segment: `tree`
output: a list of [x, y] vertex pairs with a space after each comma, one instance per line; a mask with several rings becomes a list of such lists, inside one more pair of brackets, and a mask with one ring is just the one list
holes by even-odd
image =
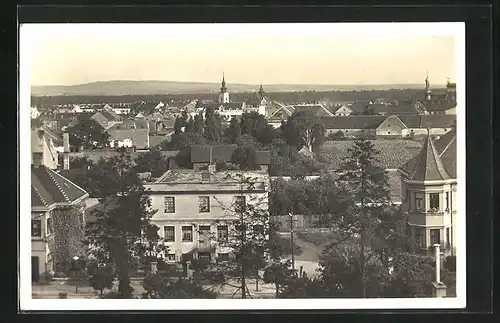
[[70, 158], [70, 168], [73, 169], [83, 169], [87, 170], [91, 168], [94, 164], [94, 163], [92, 160], [85, 156], [81, 157]]
[[49, 249], [52, 255], [54, 264], [56, 265], [55, 271], [66, 272], [70, 269], [70, 264], [73, 257], [76, 256], [82, 257], [85, 255], [84, 242], [84, 234], [85, 230], [83, 226], [83, 214], [78, 206], [68, 207], [60, 207], [53, 210], [51, 214], [51, 221], [47, 223], [48, 230], [53, 233], [54, 238], [49, 240]]
[[262, 150], [263, 147], [261, 145], [253, 136], [246, 134], [245, 134], [236, 138], [235, 142], [239, 147], [243, 147], [246, 146], [254, 148], [256, 150]]
[[69, 133], [69, 137], [70, 145], [74, 147], [78, 150], [82, 147], [84, 149], [94, 149], [107, 147], [108, 145], [109, 134], [105, 130], [95, 119], [80, 117], [77, 123], [67, 128], [67, 132]]
[[298, 112], [294, 112], [283, 125], [283, 131], [284, 137], [289, 145], [300, 149], [304, 146], [313, 152], [317, 152], [318, 150], [324, 142], [325, 130], [323, 125], [315, 115], [307, 111], [302, 111]]
[[164, 141], [162, 144], [162, 148], [165, 150], [184, 150], [190, 148], [192, 145], [205, 144], [206, 142], [203, 136], [195, 132], [185, 132], [177, 134], [173, 133], [170, 141]]
[[225, 129], [224, 133], [224, 137], [228, 139], [229, 143], [234, 144], [236, 143], [236, 139], [240, 136], [241, 136], [242, 131], [241, 130], [240, 123], [236, 117], [233, 117], [230, 122], [229, 126]]
[[[353, 147], [349, 149], [349, 154], [340, 170], [339, 182], [340, 188], [337, 195], [344, 210], [331, 219], [331, 224], [338, 232], [342, 233], [339, 240], [326, 247], [324, 252], [325, 256], [322, 262], [322, 279], [328, 294], [353, 297], [382, 296], [390, 287], [391, 282], [407, 279], [390, 273], [398, 261], [411, 262], [413, 266], [420, 267], [421, 260], [418, 256], [414, 256], [415, 250], [408, 235], [405, 224], [406, 219], [399, 208], [393, 206], [390, 201], [387, 176], [378, 159], [379, 152], [374, 148], [373, 143], [363, 138], [354, 141]], [[421, 282], [425, 282], [427, 278], [422, 276]], [[407, 278], [411, 272], [407, 272]]]
[[244, 146], [242, 147], [238, 147], [233, 153], [231, 157], [232, 163], [239, 165], [240, 170], [256, 170], [261, 169], [257, 159], [257, 155], [255, 149], [249, 146]]
[[102, 208], [97, 208], [92, 212], [96, 220], [87, 227], [87, 235], [90, 248], [97, 249], [108, 255], [115, 265], [118, 281], [118, 292], [121, 298], [130, 298], [133, 290], [130, 284], [129, 274], [131, 269], [139, 265], [144, 265], [147, 255], [152, 253], [157, 254], [165, 251], [165, 247], [157, 233], [158, 228], [150, 223], [150, 218], [156, 211], [150, 209], [150, 202], [148, 194], [144, 188], [129, 154], [123, 154], [106, 160], [102, 159], [89, 171], [89, 178], [96, 182], [97, 195]]
[[153, 274], [146, 277], [143, 282], [144, 291], [142, 298], [149, 299], [193, 299], [197, 298], [210, 299], [216, 298], [217, 293], [203, 287], [195, 282], [181, 278], [172, 282], [165, 279], [160, 274]]
[[177, 116], [175, 119], [174, 124], [174, 132], [175, 134], [179, 134], [183, 132], [182, 129], [184, 126], [184, 121], [181, 117]]
[[195, 125], [194, 121], [192, 117], [189, 117], [189, 121], [187, 123], [186, 127], [185, 132], [194, 132], [195, 126]]
[[[259, 277], [258, 270], [266, 266], [270, 249], [269, 237], [272, 233], [273, 227], [269, 221], [267, 194], [260, 193], [259, 189], [263, 184], [260, 177], [247, 176], [241, 173], [228, 173], [226, 182], [231, 182], [238, 186], [239, 196], [229, 205], [217, 200], [225, 215], [217, 220], [217, 225], [227, 227], [227, 235], [221, 235], [217, 237], [219, 247], [232, 251], [228, 262], [220, 262], [213, 272], [214, 282], [219, 285], [224, 284], [236, 287], [241, 293], [242, 299], [250, 296], [247, 285], [248, 277]], [[234, 279], [238, 285], [233, 284]]]
[[195, 116], [194, 119], [194, 124], [193, 131], [198, 134], [203, 135], [204, 131], [204, 121], [203, 113], [201, 112]]
[[158, 177], [165, 173], [167, 169], [167, 164], [166, 160], [163, 156], [160, 151], [154, 150], [153, 151], [149, 151], [142, 154], [139, 154], [135, 160], [136, 166], [136, 172], [141, 173], [150, 172], [152, 177]]
[[114, 280], [115, 279], [115, 275], [112, 268], [107, 266], [100, 266], [95, 263], [94, 268], [89, 268], [90, 277], [89, 278], [89, 283], [91, 287], [95, 290], [100, 292], [101, 299], [102, 298], [104, 289], [112, 289]]
[[212, 109], [207, 108], [205, 116], [205, 120], [204, 135], [205, 139], [210, 143], [215, 144], [222, 142], [222, 121], [220, 115], [216, 114]]
[[280, 290], [287, 282], [291, 278], [295, 275], [295, 271], [291, 269], [291, 261], [283, 261], [279, 262], [273, 263], [265, 269], [263, 279], [264, 283], [271, 283], [275, 285], [275, 297], [279, 298], [280, 294]]
[[262, 130], [266, 128], [268, 125], [266, 118], [262, 115], [253, 111], [248, 113], [243, 113], [240, 123], [241, 123], [241, 133], [250, 135], [256, 138], [258, 133]]

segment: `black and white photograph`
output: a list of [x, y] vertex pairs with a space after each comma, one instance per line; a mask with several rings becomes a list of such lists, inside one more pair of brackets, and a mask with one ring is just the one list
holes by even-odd
[[51, 24], [26, 23], [20, 26], [20, 220], [20, 308], [28, 310], [123, 310], [322, 309], [465, 308], [465, 278], [465, 23], [273, 23]]

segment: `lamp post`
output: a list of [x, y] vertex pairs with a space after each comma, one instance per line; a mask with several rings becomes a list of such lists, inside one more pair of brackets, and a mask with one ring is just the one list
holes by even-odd
[[294, 250], [294, 229], [293, 222], [295, 222], [297, 221], [294, 217], [292, 213], [289, 213], [290, 228], [291, 252], [292, 267], [292, 271], [296, 270], [295, 269]]
[[76, 279], [75, 280], [75, 291], [77, 295], [78, 293], [78, 277], [79, 263], [79, 259], [81, 259], [77, 256], [75, 256], [73, 257], [74, 263], [74, 274]]

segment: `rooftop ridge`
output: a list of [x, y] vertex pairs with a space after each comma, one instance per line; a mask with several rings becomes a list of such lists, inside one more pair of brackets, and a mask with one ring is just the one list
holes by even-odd
[[55, 179], [51, 171], [47, 168], [45, 168], [45, 173], [46, 171], [49, 177], [50, 177], [54, 184], [63, 196], [68, 203], [70, 200], [67, 194], [61, 187], [57, 181]]
[[43, 204], [47, 207], [49, 206], [47, 202], [43, 197], [42, 195], [36, 187], [32, 183], [31, 187], [33, 188], [37, 195], [40, 199]]

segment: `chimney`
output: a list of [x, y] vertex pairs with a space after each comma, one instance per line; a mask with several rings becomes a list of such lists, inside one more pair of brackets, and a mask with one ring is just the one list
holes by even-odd
[[436, 281], [432, 282], [433, 286], [433, 297], [439, 298], [446, 297], [446, 293], [447, 289], [446, 285], [440, 280], [440, 269], [441, 265], [440, 252], [440, 244], [436, 244], [434, 245], [435, 249], [435, 280]]
[[67, 170], [70, 168], [69, 155], [70, 150], [69, 139], [69, 133], [65, 132], [64, 134], [63, 132], [63, 169]]

